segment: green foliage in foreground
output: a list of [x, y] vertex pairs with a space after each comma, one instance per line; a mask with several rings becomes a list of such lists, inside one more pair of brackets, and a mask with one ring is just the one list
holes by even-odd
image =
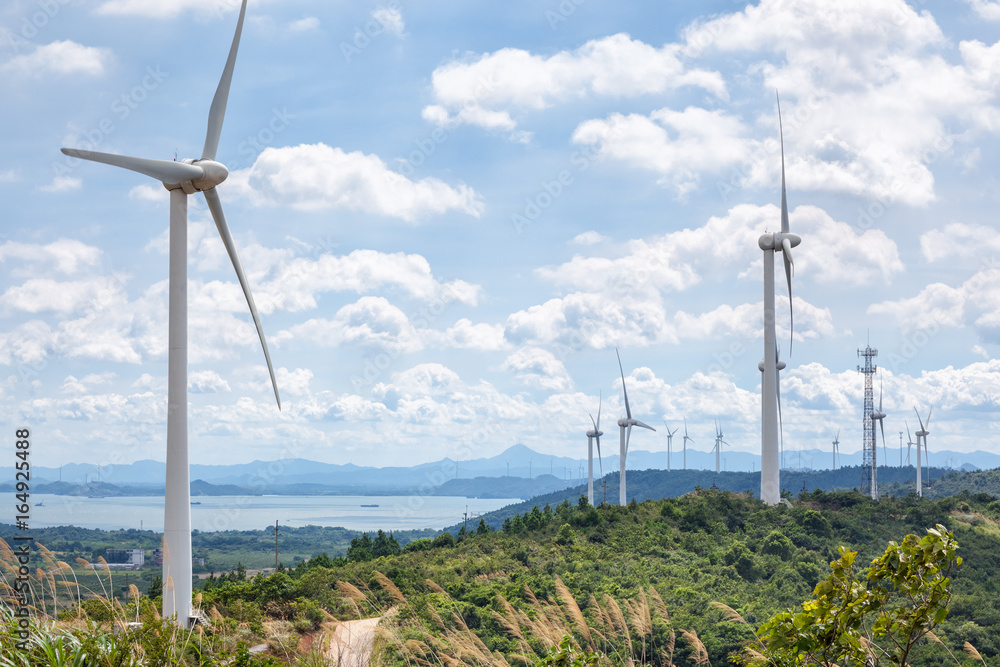
[[[920, 650], [907, 656], [912, 667], [933, 667], [958, 662], [973, 663], [961, 647], [969, 641], [988, 664], [1000, 664], [1000, 613], [995, 602], [1000, 596], [1000, 503], [989, 494], [966, 494], [938, 500], [903, 497], [874, 502], [857, 493], [802, 493], [792, 506], [767, 507], [751, 496], [704, 490], [683, 497], [593, 508], [585, 499], [532, 508], [503, 522], [499, 530], [471, 530], [457, 538], [449, 533], [411, 542], [397, 550], [387, 534], [381, 540], [385, 555], [372, 554], [378, 535], [360, 538], [357, 560], [321, 556], [272, 576], [216, 579], [203, 594], [202, 608], [212, 613], [213, 625], [261, 638], [271, 623], [286, 623], [300, 633], [312, 633], [328, 614], [344, 620], [395, 610], [389, 627], [395, 636], [377, 651], [379, 664], [414, 664], [414, 653], [473, 635], [466, 649], [490, 656], [489, 664], [533, 664], [545, 658], [577, 660], [580, 652], [615, 656], [614, 665], [632, 660], [651, 665], [723, 665], [756, 640], [752, 629], [781, 613], [798, 610], [830, 572], [830, 563], [843, 559], [840, 547], [857, 554], [853, 563], [869, 563], [885, 554], [886, 544], [908, 534], [924, 536], [927, 529], [941, 523], [962, 546], [963, 566], [950, 579], [950, 613], [934, 629], [943, 645], [919, 639]], [[573, 637], [568, 652], [558, 653], [564, 627]], [[899, 584], [888, 578], [865, 585], [894, 590]], [[727, 604], [745, 623], [734, 619], [714, 602]], [[609, 616], [614, 610], [625, 619], [625, 626]], [[899, 548], [919, 548], [903, 540]], [[540, 618], [555, 619], [543, 628]]]
[[874, 560], [861, 580], [854, 573], [855, 552], [840, 548], [840, 558], [831, 563], [831, 574], [817, 585], [812, 598], [806, 601], [799, 612], [786, 611], [765, 622], [758, 631], [763, 641], [763, 656], [745, 661], [750, 665], [845, 667], [889, 664], [903, 667], [911, 661], [911, 653], [924, 637], [935, 637], [932, 630], [946, 620], [951, 592], [951, 572], [963, 562], [956, 554], [958, 546], [953, 534], [939, 524], [923, 536], [907, 535], [900, 543], [890, 542], [884, 554]]

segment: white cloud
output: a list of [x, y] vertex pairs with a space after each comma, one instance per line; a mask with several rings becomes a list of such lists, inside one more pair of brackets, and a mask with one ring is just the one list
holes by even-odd
[[189, 372], [188, 377], [188, 390], [194, 394], [209, 394], [226, 393], [231, 392], [230, 384], [216, 372], [207, 370], [197, 371]]
[[43, 192], [56, 193], [77, 190], [82, 187], [82, 180], [78, 178], [65, 176], [55, 176], [49, 185], [41, 186], [38, 189]]
[[293, 21], [289, 25], [289, 30], [296, 32], [304, 32], [318, 29], [320, 25], [319, 19], [315, 17], [307, 17]]
[[386, 31], [397, 36], [402, 36], [405, 28], [404, 22], [401, 13], [398, 9], [389, 7], [382, 7], [373, 11], [372, 16]]
[[535, 347], [524, 347], [509, 355], [502, 368], [515, 374], [518, 380], [530, 388], [562, 392], [570, 391], [573, 387], [573, 383], [563, 363], [554, 356], [550, 351]]
[[19, 76], [26, 76], [41, 79], [54, 75], [95, 76], [103, 74], [112, 57], [110, 49], [84, 46], [75, 42], [66, 40], [39, 46], [29, 53], [13, 57], [0, 67], [0, 71]]
[[986, 258], [1000, 252], [1000, 232], [991, 227], [982, 225], [952, 222], [946, 225], [943, 230], [933, 229], [923, 234], [920, 239], [921, 252], [927, 261], [936, 262], [950, 259], [967, 261]]
[[[679, 337], [693, 340], [727, 338], [734, 336], [757, 339], [763, 337], [763, 301], [755, 304], [744, 304], [734, 307], [724, 304], [711, 311], [698, 315], [691, 315], [682, 311], [676, 313], [673, 324]], [[794, 300], [795, 340], [828, 338], [836, 334], [830, 308], [819, 308], [796, 296]], [[776, 299], [777, 320], [775, 324], [777, 339], [787, 341], [789, 337], [788, 297], [778, 295]]]
[[0, 183], [12, 183], [20, 181], [21, 177], [20, 173], [18, 169], [7, 169], [9, 170], [0, 171]]
[[655, 111], [649, 115], [613, 113], [607, 120], [591, 120], [581, 123], [573, 133], [574, 143], [595, 147], [595, 154], [601, 157], [621, 160], [631, 165], [650, 169], [662, 175], [661, 184], [670, 185], [680, 197], [697, 187], [702, 173], [718, 173], [723, 169], [747, 160], [752, 145], [742, 139], [746, 129], [739, 119], [720, 110], [712, 111], [695, 107], [687, 107], [683, 112], [677, 112], [666, 108]]
[[967, 0], [974, 11], [979, 17], [991, 21], [1000, 21], [1000, 3], [996, 0]]
[[443, 333], [427, 330], [421, 332], [422, 336], [427, 340], [445, 348], [456, 349], [471, 349], [485, 351], [498, 351], [506, 349], [509, 345], [504, 338], [504, 328], [503, 324], [472, 323], [469, 319], [461, 318]]
[[334, 347], [349, 345], [354, 345], [395, 354], [416, 351], [423, 347], [420, 337], [404, 312], [382, 297], [363, 297], [355, 303], [344, 306], [337, 311], [332, 320], [322, 318], [312, 319], [278, 335], [277, 340], [304, 338], [318, 345]]
[[596, 245], [600, 243], [606, 243], [609, 239], [595, 231], [591, 230], [582, 233], [573, 238], [571, 242], [573, 244], [585, 246]]
[[933, 337], [941, 327], [970, 327], [987, 342], [994, 343], [1000, 342], [1000, 269], [993, 260], [958, 287], [953, 287], [940, 283], [929, 284], [913, 297], [873, 304], [868, 309], [869, 314], [889, 316], [907, 333], [922, 329]]
[[41, 271], [56, 271], [67, 276], [74, 275], [86, 268], [94, 267], [99, 264], [102, 252], [99, 248], [87, 245], [75, 239], [61, 238], [44, 245], [10, 241], [0, 245], [0, 263], [11, 263], [19, 260], [29, 264], [26, 269], [13, 269], [12, 273], [17, 276], [28, 277], [36, 276]]
[[621, 33], [588, 42], [576, 50], [560, 52], [548, 57], [533, 54], [522, 49], [508, 48], [478, 56], [472, 54], [439, 67], [433, 72], [433, 93], [437, 103], [424, 109], [424, 118], [440, 125], [473, 124], [486, 128], [513, 131], [517, 124], [510, 114], [541, 109], [589, 96], [628, 97], [662, 92], [684, 86], [699, 87], [723, 99], [726, 94], [725, 86], [719, 73], [687, 68], [679, 56], [680, 46], [670, 44], [657, 48]]
[[149, 2], [145, 0], [105, 0], [96, 10], [97, 14], [114, 15], [126, 15], [141, 16], [160, 19], [173, 18], [182, 14], [186, 15], [193, 12], [202, 17], [213, 17], [225, 12], [238, 10], [241, 4], [240, 0], [159, 0], [155, 2]]
[[132, 188], [129, 192], [129, 198], [133, 200], [147, 202], [165, 203], [169, 201], [169, 192], [164, 187], [155, 185], [141, 184]]
[[348, 209], [368, 212], [413, 222], [434, 214], [441, 214], [453, 210], [477, 217], [483, 213], [484, 205], [479, 194], [464, 184], [453, 187], [438, 179], [429, 177], [414, 182], [392, 170], [376, 155], [366, 155], [358, 151], [346, 153], [341, 149], [320, 144], [304, 145], [293, 147], [264, 149], [250, 168], [237, 171], [230, 175], [231, 186], [258, 205], [285, 206], [300, 210]]

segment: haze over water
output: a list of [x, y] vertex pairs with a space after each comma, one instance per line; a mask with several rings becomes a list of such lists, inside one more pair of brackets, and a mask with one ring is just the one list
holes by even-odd
[[[278, 520], [282, 526], [297, 527], [315, 525], [367, 531], [382, 530], [440, 529], [460, 522], [466, 510], [473, 516], [515, 503], [521, 499], [484, 499], [444, 496], [203, 496], [194, 498], [191, 510], [193, 529], [205, 532], [228, 530], [263, 530]], [[31, 525], [35, 528], [67, 525], [104, 530], [128, 529], [163, 530], [163, 496], [96, 498], [34, 494], [31, 499], [44, 505], [31, 507]]]

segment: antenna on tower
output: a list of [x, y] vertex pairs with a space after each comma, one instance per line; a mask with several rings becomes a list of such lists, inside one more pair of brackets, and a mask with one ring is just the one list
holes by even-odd
[[873, 390], [873, 377], [877, 370], [877, 365], [873, 363], [873, 359], [878, 355], [878, 350], [871, 348], [869, 342], [863, 350], [858, 349], [858, 357], [864, 357], [864, 366], [858, 365], [857, 370], [865, 375], [865, 388], [863, 412], [863, 442], [862, 481], [861, 488], [863, 493], [868, 493], [873, 500], [878, 500], [877, 471], [877, 452], [875, 436], [875, 420], [871, 419], [874, 411]]

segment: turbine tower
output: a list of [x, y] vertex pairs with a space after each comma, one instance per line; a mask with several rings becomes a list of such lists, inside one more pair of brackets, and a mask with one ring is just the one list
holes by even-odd
[[716, 467], [715, 471], [717, 475], [720, 471], [720, 463], [721, 445], [732, 446], [723, 440], [723, 434], [716, 420], [716, 433], [715, 448]]
[[687, 444], [690, 440], [693, 444], [693, 439], [689, 437], [686, 424], [686, 416], [684, 419], [684, 425], [683, 448], [683, 470], [687, 470], [686, 463], [686, 454]]
[[907, 436], [907, 451], [906, 464], [907, 466], [911, 465], [911, 457], [910, 459], [911, 447], [915, 444], [912, 440], [912, 437], [908, 427], [908, 423], [904, 421], [906, 426]]
[[862, 472], [862, 493], [866, 493], [874, 500], [878, 500], [877, 473], [877, 451], [872, 414], [874, 410], [873, 397], [872, 379], [877, 370], [877, 366], [872, 361], [874, 357], [878, 355], [878, 350], [867, 345], [864, 350], [858, 350], [858, 356], [865, 359], [865, 366], [858, 365], [858, 372], [865, 374], [865, 388], [863, 414], [863, 449]]
[[280, 401], [273, 368], [257, 310], [232, 237], [227, 224], [216, 187], [228, 177], [227, 167], [215, 161], [246, 10], [247, 1], [243, 0], [230, 52], [210, 108], [205, 142], [201, 158], [176, 161], [149, 159], [63, 148], [66, 155], [131, 170], [161, 181], [170, 193], [169, 260], [168, 399], [164, 535], [166, 551], [163, 563], [163, 618], [174, 618], [179, 626], [188, 626], [192, 621], [192, 563], [187, 404], [187, 197], [198, 192], [203, 193], [240, 283], [259, 336], [279, 410]]
[[599, 428], [601, 412], [601, 403], [599, 398], [599, 408], [597, 420], [595, 422], [592, 415], [589, 415], [592, 421], [594, 427], [592, 431], [587, 431], [588, 443], [588, 500], [593, 507], [594, 503], [593, 478], [593, 448], [594, 440], [596, 440], [597, 446], [599, 463], [601, 471], [601, 476], [603, 479], [603, 466], [600, 449], [600, 436], [604, 434]]
[[626, 503], [626, 461], [631, 431], [633, 426], [639, 426], [654, 431], [656, 429], [633, 418], [631, 412], [627, 396], [627, 390], [622, 365], [620, 359], [620, 355], [616, 348], [616, 354], [618, 358], [623, 385], [623, 391], [627, 417], [617, 421], [620, 428], [620, 505], [624, 506]]
[[839, 437], [840, 429], [838, 429], [837, 435], [835, 439], [832, 443], [833, 447], [833, 470], [837, 470], [837, 458], [839, 454]]
[[671, 469], [672, 439], [674, 435], [678, 429], [676, 428], [672, 431], [670, 431], [669, 427], [664, 419], [664, 425], [667, 432], [667, 437], [668, 441], [667, 445], [667, 471], [669, 472]]
[[781, 252], [788, 289], [790, 312], [790, 331], [793, 331], [793, 309], [791, 284], [793, 265], [791, 250], [802, 242], [799, 236], [790, 233], [786, 193], [783, 148], [783, 133], [781, 125], [779, 98], [778, 108], [782, 168], [781, 230], [774, 233], [766, 233], [759, 237], [758, 244], [764, 255], [764, 357], [762, 385], [762, 396], [761, 498], [767, 505], [777, 505], [780, 501], [779, 434], [777, 396], [777, 348], [775, 328], [775, 297], [774, 254]]
[[923, 445], [925, 455], [927, 451], [926, 442], [926, 438], [929, 433], [929, 426], [932, 410], [932, 408], [928, 410], [928, 416], [925, 423], [921, 418], [915, 407], [914, 408], [921, 426], [920, 430], [915, 433], [917, 437], [916, 448], [917, 455], [916, 468], [916, 492], [918, 496], [922, 497], [922, 472], [921, 449], [921, 442]]

